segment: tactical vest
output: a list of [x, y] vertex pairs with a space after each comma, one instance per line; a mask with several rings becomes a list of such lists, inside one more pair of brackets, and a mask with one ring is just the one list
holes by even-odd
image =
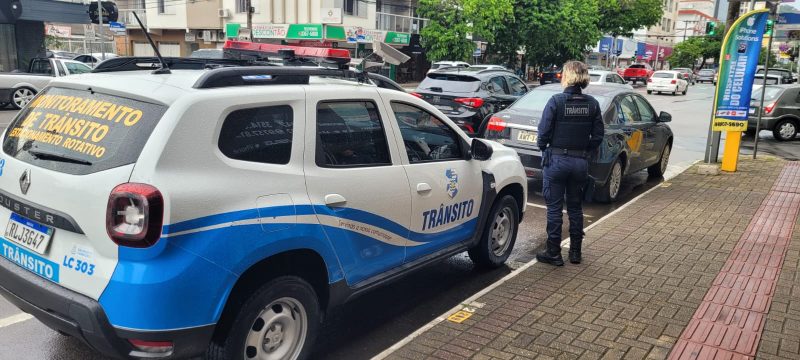
[[569, 94], [563, 93], [555, 95], [554, 99], [556, 104], [556, 117], [553, 125], [554, 129], [550, 147], [556, 149], [578, 150], [583, 151], [588, 148], [593, 125], [593, 115], [598, 111], [596, 102], [591, 101], [587, 96], [579, 94]]

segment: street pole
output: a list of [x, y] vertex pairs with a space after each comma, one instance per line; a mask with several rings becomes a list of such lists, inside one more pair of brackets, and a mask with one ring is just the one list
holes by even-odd
[[684, 23], [685, 24], [683, 34], [683, 41], [687, 40], [686, 39], [688, 28], [688, 20], [685, 20]]
[[755, 0], [751, 0], [749, 6], [749, 11], [753, 11], [755, 9], [755, 5], [756, 1]]
[[657, 50], [655, 56], [655, 60], [653, 68], [656, 70], [660, 70], [658, 67], [659, 58], [660, 50], [660, 37], [657, 37]]
[[247, 16], [247, 27], [249, 32], [250, 30], [250, 40], [253, 41], [252, 20], [253, 11], [252, 4], [252, 0], [246, 0]]
[[756, 126], [756, 131], [754, 136], [754, 140], [753, 159], [756, 159], [758, 147], [759, 137], [759, 133], [761, 129], [760, 124], [762, 119], [762, 115], [764, 110], [764, 103], [765, 93], [767, 85], [769, 72], [770, 58], [771, 49], [773, 41], [775, 31], [773, 26], [772, 33], [769, 38], [767, 50], [765, 63], [764, 82], [761, 89], [761, 96], [759, 109]]

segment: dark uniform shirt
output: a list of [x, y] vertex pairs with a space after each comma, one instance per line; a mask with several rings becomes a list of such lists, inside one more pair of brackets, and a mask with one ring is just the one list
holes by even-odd
[[[553, 136], [553, 130], [557, 112], [555, 99], [551, 97], [544, 109], [541, 120], [538, 125], [538, 135], [537, 144], [543, 152], [550, 144]], [[593, 118], [593, 122], [591, 136], [588, 144], [587, 152], [593, 152], [601, 145], [604, 134], [604, 125], [602, 117], [602, 111], [598, 103], [594, 108], [597, 109], [596, 114], [590, 114]], [[582, 93], [581, 88], [577, 86], [571, 86], [564, 89], [564, 93], [577, 95]], [[588, 100], [597, 103], [597, 100], [590, 96], [586, 96]]]

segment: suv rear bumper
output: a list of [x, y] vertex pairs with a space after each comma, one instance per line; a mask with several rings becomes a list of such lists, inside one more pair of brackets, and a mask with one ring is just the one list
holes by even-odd
[[49, 327], [79, 339], [100, 353], [117, 358], [135, 358], [135, 350], [126, 339], [136, 339], [148, 341], [172, 341], [174, 345], [173, 352], [157, 358], [183, 358], [201, 355], [206, 351], [214, 331], [214, 325], [185, 329], [162, 331], [146, 331], [115, 328], [110, 324], [104, 311], [97, 301], [62, 287], [30, 272], [3, 258], [0, 258], [0, 295], [25, 312], [30, 314]]

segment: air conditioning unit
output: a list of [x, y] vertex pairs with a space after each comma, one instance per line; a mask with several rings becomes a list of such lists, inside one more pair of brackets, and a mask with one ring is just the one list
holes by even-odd
[[202, 32], [204, 41], [211, 42], [216, 42], [217, 40], [217, 31], [213, 30], [203, 30]]
[[218, 16], [221, 18], [229, 18], [231, 15], [230, 10], [226, 9], [218, 9]]
[[223, 41], [227, 40], [227, 37], [225, 31], [217, 31], [217, 41]]

